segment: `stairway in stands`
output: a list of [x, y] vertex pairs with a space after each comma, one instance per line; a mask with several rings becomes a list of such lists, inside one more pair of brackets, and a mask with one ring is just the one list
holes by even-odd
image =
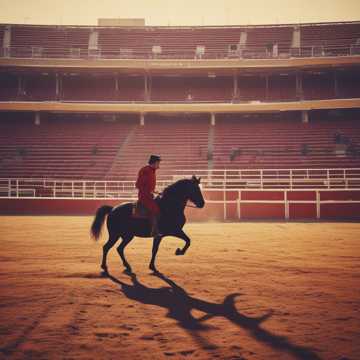
[[35, 125], [32, 114], [23, 114], [2, 114], [0, 124], [0, 177], [7, 178], [11, 177], [17, 178], [89, 179], [87, 180], [102, 179], [111, 166], [120, 146], [135, 123], [132, 119], [113, 122], [103, 121], [99, 115], [87, 116], [81, 115], [77, 116], [71, 115], [52, 116], [47, 119], [42, 119], [40, 125]]
[[130, 141], [126, 142], [118, 154], [110, 171], [105, 178], [108, 180], [132, 180], [136, 179], [138, 170], [147, 163], [149, 155], [154, 154], [159, 154], [162, 158], [161, 166], [156, 176], [160, 180], [170, 180], [175, 170], [198, 169], [207, 169], [208, 165], [207, 154], [208, 150], [209, 124], [208, 116], [194, 116], [187, 118], [186, 116], [176, 117], [157, 116], [147, 116], [144, 126], [138, 125], [135, 128]]

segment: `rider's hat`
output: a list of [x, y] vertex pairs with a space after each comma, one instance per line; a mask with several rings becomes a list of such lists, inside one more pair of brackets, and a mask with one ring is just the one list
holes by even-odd
[[149, 164], [152, 164], [156, 162], [157, 161], [161, 161], [161, 160], [160, 156], [156, 155], [150, 155], [150, 157], [148, 161]]

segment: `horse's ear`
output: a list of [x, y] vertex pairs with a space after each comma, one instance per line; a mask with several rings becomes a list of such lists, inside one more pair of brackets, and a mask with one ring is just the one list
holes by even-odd
[[198, 178], [198, 182], [200, 185], [201, 179], [201, 177]]
[[201, 178], [196, 178], [196, 177], [194, 174], [192, 177], [192, 181], [196, 182], [198, 185], [200, 182]]

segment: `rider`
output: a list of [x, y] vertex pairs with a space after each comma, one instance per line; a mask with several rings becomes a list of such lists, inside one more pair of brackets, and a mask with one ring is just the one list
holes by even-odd
[[159, 168], [161, 159], [160, 156], [155, 155], [151, 155], [148, 161], [148, 165], [145, 166], [140, 169], [136, 183], [136, 187], [138, 190], [138, 199], [141, 204], [150, 212], [150, 216], [152, 228], [151, 233], [152, 236], [159, 236], [158, 223], [158, 218], [160, 214], [160, 210], [158, 204], [155, 202], [154, 197], [156, 182], [156, 170]]

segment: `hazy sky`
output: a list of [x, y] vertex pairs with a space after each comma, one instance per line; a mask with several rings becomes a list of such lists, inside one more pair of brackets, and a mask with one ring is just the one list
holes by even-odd
[[96, 25], [98, 17], [146, 18], [146, 25], [209, 25], [266, 24], [335, 21], [360, 20], [360, 0], [217, 0], [117, 0], [0, 0], [0, 23], [56, 24]]

